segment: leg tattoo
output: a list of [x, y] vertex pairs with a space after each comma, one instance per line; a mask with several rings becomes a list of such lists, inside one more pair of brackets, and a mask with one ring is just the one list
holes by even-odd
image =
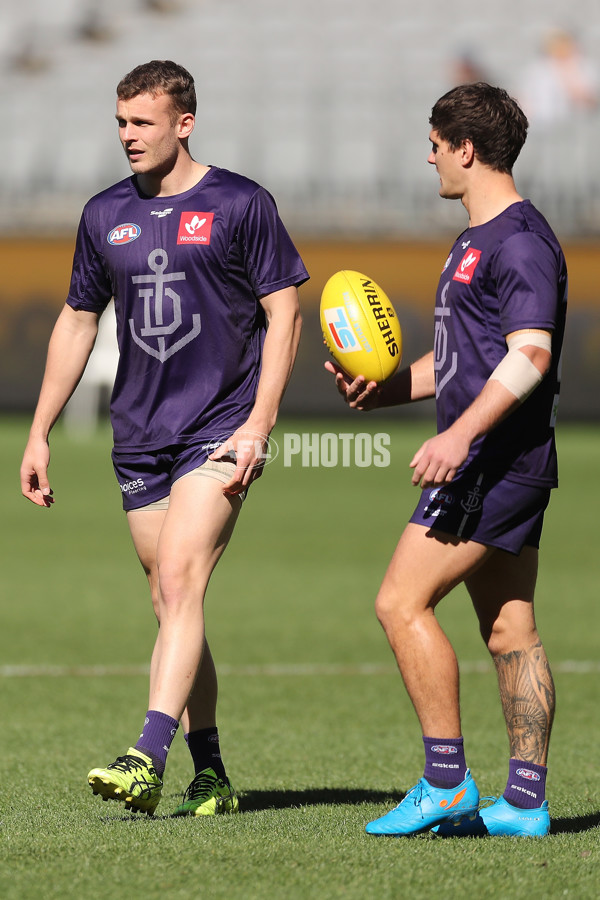
[[552, 676], [542, 644], [538, 642], [526, 651], [512, 651], [495, 658], [501, 700], [507, 727], [511, 756], [528, 762], [545, 765], [555, 708], [555, 692]]

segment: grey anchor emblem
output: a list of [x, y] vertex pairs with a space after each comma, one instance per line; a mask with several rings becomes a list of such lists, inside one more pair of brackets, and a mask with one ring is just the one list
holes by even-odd
[[448, 337], [445, 319], [451, 316], [451, 310], [446, 306], [448, 290], [451, 283], [447, 282], [444, 286], [440, 297], [441, 305], [435, 309], [436, 318], [434, 344], [434, 369], [438, 374], [450, 361], [450, 366], [442, 377], [439, 377], [436, 392], [436, 398], [439, 397], [444, 387], [456, 375], [458, 355], [454, 350], [449, 361], [448, 344]]
[[[132, 276], [132, 283], [137, 284], [149, 284], [149, 287], [139, 289], [139, 295], [144, 301], [144, 323], [139, 336], [136, 332], [134, 319], [130, 319], [129, 323], [133, 339], [145, 352], [163, 362], [172, 356], [197, 336], [201, 330], [201, 315], [192, 314], [192, 329], [167, 348], [166, 343], [166, 336], [173, 334], [182, 326], [181, 297], [167, 283], [186, 280], [185, 272], [165, 273], [168, 263], [168, 256], [165, 250], [157, 248], [148, 255], [148, 266], [155, 274]], [[168, 311], [166, 301], [170, 301], [172, 309], [171, 322], [165, 323]], [[143, 338], [156, 338], [158, 348], [145, 342]]]
[[467, 515], [477, 512], [482, 508], [483, 496], [482, 491], [483, 473], [480, 473], [473, 488], [467, 491], [467, 496], [461, 502], [461, 506]]

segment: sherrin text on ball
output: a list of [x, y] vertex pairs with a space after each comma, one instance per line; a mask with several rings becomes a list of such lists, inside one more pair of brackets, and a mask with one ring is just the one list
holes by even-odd
[[400, 325], [392, 303], [378, 284], [362, 273], [350, 270], [340, 270], [330, 277], [323, 288], [320, 307], [320, 319], [324, 340], [335, 362], [352, 378], [362, 375], [369, 381], [384, 382], [397, 371], [402, 357], [402, 337]]

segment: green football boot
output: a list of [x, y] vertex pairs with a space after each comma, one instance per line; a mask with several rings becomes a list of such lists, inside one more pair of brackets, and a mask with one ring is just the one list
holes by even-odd
[[105, 800], [113, 799], [125, 803], [125, 810], [140, 811], [152, 815], [161, 797], [163, 783], [155, 770], [151, 759], [135, 748], [129, 748], [127, 754], [118, 758], [105, 768], [93, 768], [88, 775], [88, 781], [94, 794], [99, 794]]
[[188, 787], [183, 797], [182, 803], [175, 809], [173, 816], [212, 816], [230, 813], [235, 813], [239, 811], [239, 802], [236, 794], [228, 779], [218, 777], [212, 768], [207, 768], [197, 774]]

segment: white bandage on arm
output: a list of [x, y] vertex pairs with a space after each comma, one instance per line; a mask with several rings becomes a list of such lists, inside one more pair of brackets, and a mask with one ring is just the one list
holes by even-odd
[[519, 351], [521, 347], [528, 346], [535, 346], [551, 352], [551, 335], [540, 332], [522, 332], [513, 336], [507, 341], [508, 351], [506, 355], [496, 367], [488, 379], [498, 381], [512, 393], [520, 402], [524, 401], [543, 380], [543, 375], [525, 354]]

